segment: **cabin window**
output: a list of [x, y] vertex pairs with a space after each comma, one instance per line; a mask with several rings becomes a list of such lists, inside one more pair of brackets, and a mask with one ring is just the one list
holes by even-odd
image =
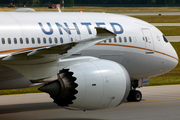
[[127, 42], [127, 38], [125, 36], [124, 38], [124, 42]]
[[121, 37], [119, 37], [119, 41], [121, 44], [122, 40]]
[[33, 44], [35, 43], [35, 39], [33, 38], [31, 39]]
[[17, 44], [17, 40], [18, 39], [14, 38], [14, 43]]
[[71, 42], [73, 42], [73, 38], [71, 38]]
[[38, 43], [40, 44], [41, 43], [40, 38], [37, 38]]
[[43, 38], [43, 41], [45, 45], [46, 43], [46, 38]]
[[20, 43], [23, 44], [23, 40], [24, 39], [20, 38]]
[[63, 38], [61, 36], [60, 41], [62, 44], [63, 42]]
[[6, 39], [2, 38], [2, 44], [5, 44], [5, 40]]
[[169, 42], [165, 36], [163, 34], [163, 38], [166, 43], [168, 43]]
[[12, 39], [8, 38], [8, 43], [11, 44], [11, 40]]
[[145, 41], [148, 42], [147, 36], [146, 38], [145, 36]]
[[30, 39], [26, 38], [26, 43], [29, 44], [29, 40]]
[[110, 38], [109, 40], [110, 44], [112, 42]]
[[117, 41], [116, 36], [114, 39], [115, 44]]
[[52, 39], [50, 37], [49, 39], [49, 43], [51, 44], [52, 43]]
[[55, 43], [58, 43], [58, 41], [56, 37], [54, 39]]
[[132, 38], [130, 36], [129, 38], [129, 42], [132, 42]]
[[133, 38], [134, 43], [135, 42], [137, 42], [137, 40], [135, 36]]

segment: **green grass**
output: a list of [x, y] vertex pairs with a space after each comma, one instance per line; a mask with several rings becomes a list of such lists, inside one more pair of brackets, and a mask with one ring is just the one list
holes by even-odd
[[115, 13], [130, 12], [178, 12], [180, 11], [180, 7], [95, 7], [79, 6], [76, 6], [72, 7], [64, 7], [66, 8], [61, 10], [64, 12], [79, 12], [81, 10], [85, 12], [100, 12]]
[[[131, 12], [180, 12], [180, 7], [96, 7], [80, 6], [75, 6], [73, 7], [65, 7], [65, 9], [61, 9], [62, 12], [79, 12], [81, 10], [85, 12], [101, 12], [114, 13]], [[58, 12], [58, 10], [56, 9], [48, 9], [48, 7], [30, 7], [34, 9], [38, 12]], [[11, 11], [17, 8], [8, 8], [2, 7], [1, 6], [0, 11]]]
[[142, 20], [143, 20], [150, 23], [180, 23], [180, 16], [178, 15], [170, 16], [172, 15], [163, 15], [161, 16], [155, 15], [151, 16], [131, 16]]
[[[146, 21], [150, 23], [180, 23], [180, 16], [133, 16], [133, 17]], [[166, 36], [180, 36], [180, 26], [157, 26], [157, 28], [161, 30], [164, 34]]]
[[166, 36], [180, 36], [180, 26], [157, 26], [158, 29], [161, 30], [162, 33]]
[[41, 92], [37, 89], [40, 87], [33, 87], [31, 88], [20, 89], [8, 90], [0, 90], [0, 95], [6, 95], [17, 94], [21, 94], [34, 93], [39, 93]]
[[171, 85], [180, 84], [180, 76], [175, 76], [177, 77], [163, 77], [151, 78], [150, 81], [149, 86], [153, 86], [164, 85]]
[[[65, 7], [65, 9], [61, 9], [62, 12], [78, 12], [82, 10], [82, 11], [87, 12], [98, 12], [115, 13], [119, 13], [136, 12], [180, 12], [180, 7], [87, 7], [81, 6], [83, 7]], [[143, 20], [144, 20], [150, 23], [180, 23], [180, 16], [176, 15], [172, 16], [166, 15], [160, 15], [162, 16], [156, 15], [152, 15], [154, 16], [132, 16]], [[56, 9], [49, 9], [46, 7], [31, 7], [34, 9], [38, 12], [58, 12], [58, 10]], [[1, 8], [0, 7], [0, 11], [11, 11], [18, 8], [3, 8], [5, 7]]]

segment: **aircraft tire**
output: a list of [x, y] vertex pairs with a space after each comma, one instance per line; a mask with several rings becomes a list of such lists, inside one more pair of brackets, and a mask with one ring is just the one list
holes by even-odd
[[142, 95], [140, 91], [136, 90], [130, 90], [129, 96], [127, 97], [127, 101], [132, 102], [137, 102], [141, 101], [142, 97]]

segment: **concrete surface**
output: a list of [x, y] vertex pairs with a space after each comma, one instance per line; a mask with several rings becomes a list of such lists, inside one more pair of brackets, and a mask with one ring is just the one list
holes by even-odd
[[141, 102], [126, 102], [119, 106], [115, 108], [103, 110], [89, 111], [84, 112], [82, 111], [72, 111], [64, 109], [55, 105], [49, 97], [49, 96], [43, 93], [41, 94], [36, 94], [16, 95], [4, 96], [0, 96], [0, 119], [3, 120], [40, 120], [171, 120], [180, 120], [180, 85], [173, 85], [171, 86], [164, 86], [146, 87], [138, 89], [143, 93], [143, 98]]

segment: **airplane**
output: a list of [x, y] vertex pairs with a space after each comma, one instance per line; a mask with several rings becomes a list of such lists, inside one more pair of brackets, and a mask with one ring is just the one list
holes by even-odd
[[36, 12], [35, 10], [28, 8], [20, 8], [10, 12], [0, 12], [0, 56], [1, 60], [0, 67], [0, 90], [24, 88], [43, 85], [38, 90], [48, 93], [57, 105], [70, 110], [94, 110], [110, 108], [118, 106], [126, 100], [131, 101], [141, 101], [142, 97], [142, 93], [135, 89], [149, 84], [149, 77], [157, 76], [168, 72], [174, 68], [178, 63], [179, 60], [176, 52], [161, 31], [152, 25], [144, 21], [131, 17], [117, 14], [107, 13], [69, 12]]

